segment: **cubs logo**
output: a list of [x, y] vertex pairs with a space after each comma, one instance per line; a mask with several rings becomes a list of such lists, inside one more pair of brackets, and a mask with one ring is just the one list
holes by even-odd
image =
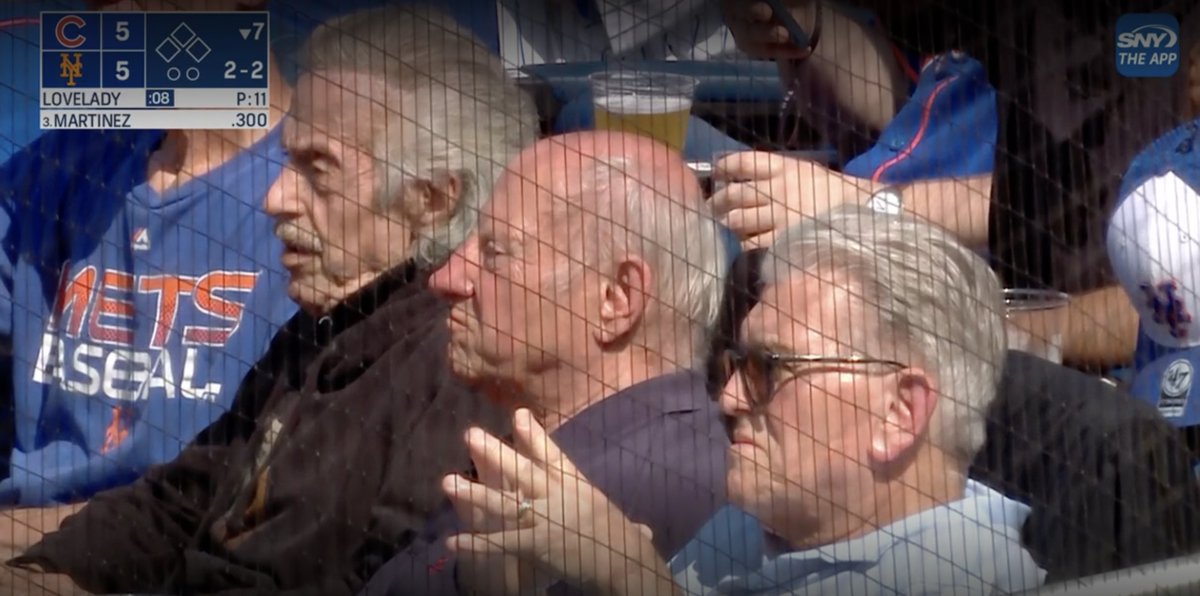
[[[67, 49], [74, 49], [83, 45], [86, 41], [87, 37], [78, 31], [86, 25], [83, 18], [78, 15], [66, 15], [61, 18], [56, 25], [54, 31], [55, 37], [57, 42]], [[72, 32], [68, 33], [68, 27], [72, 28]]]

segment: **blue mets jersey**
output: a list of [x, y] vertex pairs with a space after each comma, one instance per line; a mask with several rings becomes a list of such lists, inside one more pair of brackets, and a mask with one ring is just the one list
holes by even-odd
[[16, 435], [9, 477], [0, 483], [0, 505], [31, 505], [81, 500], [100, 490], [130, 482], [151, 465], [172, 460], [190, 440], [227, 409], [243, 376], [263, 353], [274, 332], [296, 311], [286, 292], [287, 275], [279, 263], [281, 247], [272, 234], [273, 224], [260, 205], [280, 171], [285, 157], [276, 131], [211, 171], [162, 194], [147, 186], [148, 159], [165, 134], [157, 131], [104, 132], [63, 131], [46, 134], [0, 168], [0, 234], [0, 335], [10, 336], [13, 346], [13, 395]]

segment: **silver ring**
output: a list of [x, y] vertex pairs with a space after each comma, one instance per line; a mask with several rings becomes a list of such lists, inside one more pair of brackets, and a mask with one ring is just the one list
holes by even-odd
[[517, 520], [521, 519], [525, 514], [533, 509], [533, 502], [529, 499], [524, 499], [518, 504], [517, 513]]

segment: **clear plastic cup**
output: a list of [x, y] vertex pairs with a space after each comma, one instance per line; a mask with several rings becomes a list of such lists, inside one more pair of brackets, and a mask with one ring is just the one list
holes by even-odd
[[1048, 290], [1026, 289], [1004, 289], [1004, 296], [1006, 307], [1006, 330], [1009, 349], [1027, 352], [1053, 362], [1061, 364], [1063, 360], [1064, 336], [1068, 328], [1069, 307], [1070, 297], [1066, 293]]
[[592, 87], [595, 128], [631, 132], [654, 138], [681, 152], [684, 146], [697, 80], [691, 77], [673, 74], [627, 70], [594, 72], [589, 78]]

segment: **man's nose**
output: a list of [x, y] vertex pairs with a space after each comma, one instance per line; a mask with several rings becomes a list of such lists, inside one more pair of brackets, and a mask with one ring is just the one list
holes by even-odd
[[430, 286], [432, 290], [450, 300], [464, 300], [471, 297], [475, 290], [475, 282], [478, 278], [478, 241], [473, 235], [457, 250], [450, 257], [430, 278]]
[[268, 190], [264, 204], [264, 210], [270, 215], [279, 219], [294, 217], [302, 214], [302, 204], [300, 194], [299, 174], [291, 167], [285, 166], [276, 181]]
[[730, 375], [719, 397], [719, 406], [722, 413], [727, 416], [738, 416], [745, 415], [751, 412], [752, 406], [743, 381], [741, 372], [737, 371]]

